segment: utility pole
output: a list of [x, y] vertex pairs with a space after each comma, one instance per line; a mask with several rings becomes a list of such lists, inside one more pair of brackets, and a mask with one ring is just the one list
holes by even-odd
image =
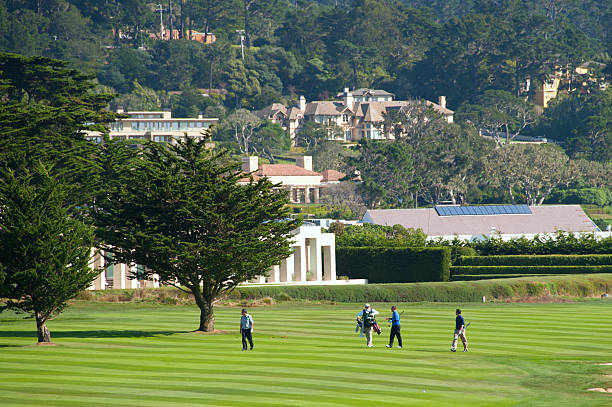
[[158, 4], [157, 9], [156, 7], [155, 12], [159, 12], [160, 14], [160, 39], [164, 40], [164, 36], [163, 17], [163, 12], [164, 10], [162, 5], [160, 4]]
[[240, 36], [241, 46], [241, 50], [242, 60], [244, 60], [244, 46], [245, 34], [245, 30], [236, 30], [236, 31]]

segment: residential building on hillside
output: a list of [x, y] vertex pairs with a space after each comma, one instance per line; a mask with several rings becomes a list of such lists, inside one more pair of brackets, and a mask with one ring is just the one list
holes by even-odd
[[[298, 106], [288, 108], [278, 102], [254, 113], [259, 117], [282, 125], [294, 141], [303, 123], [309, 121], [329, 126], [334, 125], [339, 127], [343, 131], [336, 139], [340, 141], [356, 141], [364, 138], [369, 139], [393, 139], [394, 137], [384, 126], [385, 115], [390, 111], [404, 109], [411, 105], [415, 101], [396, 101], [393, 94], [383, 90], [365, 89], [364, 88], [351, 91], [346, 87], [343, 92], [337, 95], [340, 101], [313, 101], [307, 103], [304, 96], [300, 96]], [[427, 105], [443, 116], [449, 124], [453, 122], [454, 112], [446, 107], [446, 100], [445, 96], [440, 96], [437, 104], [426, 100]]]
[[[289, 191], [290, 201], [294, 203], [319, 203], [321, 189], [326, 187], [330, 184], [336, 184], [347, 175], [341, 172], [333, 170], [327, 170], [322, 173], [313, 171], [311, 156], [304, 156], [296, 158], [296, 164], [259, 164], [257, 156], [242, 157], [242, 171], [251, 174], [254, 180], [264, 177], [269, 178], [271, 182], [278, 184], [282, 184], [281, 189]], [[245, 178], [240, 181], [245, 184], [249, 180]]]
[[[118, 119], [110, 125], [110, 131], [109, 135], [111, 139], [124, 140], [147, 140], [159, 142], [174, 142], [185, 137], [197, 139], [201, 139], [206, 136], [202, 132], [218, 122], [218, 118], [203, 118], [201, 114], [196, 118], [173, 118], [170, 111], [140, 111], [124, 112], [123, 109], [117, 109], [117, 113], [123, 114], [129, 117]], [[98, 143], [102, 142], [102, 135], [98, 132], [87, 132], [85, 138]]]
[[434, 208], [406, 209], [367, 210], [361, 222], [380, 225], [391, 226], [399, 224], [407, 228], [420, 229], [430, 237], [442, 237], [451, 239], [457, 236], [463, 239], [479, 238], [492, 235], [513, 236], [526, 236], [538, 234], [553, 234], [559, 231], [578, 233], [588, 233], [599, 232], [598, 228], [585, 213], [579, 205], [562, 205], [540, 206], [514, 205], [496, 205], [492, 206], [439, 206]]

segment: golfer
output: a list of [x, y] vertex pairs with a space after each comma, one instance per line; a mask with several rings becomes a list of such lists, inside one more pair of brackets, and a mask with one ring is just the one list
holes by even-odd
[[392, 314], [392, 318], [387, 318], [387, 320], [392, 323], [389, 344], [385, 347], [389, 348], [393, 348], [394, 337], [397, 337], [398, 343], [397, 349], [402, 349], [402, 340], [400, 332], [400, 316], [396, 309], [395, 305], [391, 307]]
[[463, 345], [463, 352], [468, 352], [468, 344], [465, 333], [465, 322], [460, 309], [456, 309], [456, 327], [454, 331], [454, 336], [451, 351], [456, 353], [458, 337], [460, 337], [462, 341]]
[[363, 333], [365, 334], [367, 342], [367, 347], [373, 347], [372, 340], [372, 327], [375, 322], [375, 315], [379, 314], [379, 312], [370, 307], [370, 304], [366, 303], [363, 310], [358, 313], [357, 317], [358, 321], [362, 321], [363, 325]]
[[242, 309], [242, 314], [240, 324], [240, 330], [242, 338], [242, 343], [243, 351], [247, 351], [247, 339], [250, 346], [250, 350], [253, 350], [253, 341], [252, 337], [253, 325], [253, 321], [252, 317], [248, 314], [246, 309]]

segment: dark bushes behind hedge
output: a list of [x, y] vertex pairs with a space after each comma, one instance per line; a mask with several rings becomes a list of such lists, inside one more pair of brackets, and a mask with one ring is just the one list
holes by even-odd
[[406, 247], [402, 248], [390, 247], [350, 247], [336, 249], [336, 260], [337, 274], [347, 276], [352, 279], [366, 278], [369, 283], [390, 283], [436, 281], [449, 281], [451, 250], [447, 247], [430, 248], [418, 247]]
[[587, 266], [602, 265], [612, 265], [612, 255], [602, 255], [518, 255], [496, 256], [461, 256], [455, 264], [459, 266], [578, 266], [583, 265]]
[[578, 274], [605, 273], [612, 273], [612, 265], [602, 265], [598, 266], [452, 266], [451, 271], [452, 275], [477, 275], [494, 274], [498, 275], [511, 274]]

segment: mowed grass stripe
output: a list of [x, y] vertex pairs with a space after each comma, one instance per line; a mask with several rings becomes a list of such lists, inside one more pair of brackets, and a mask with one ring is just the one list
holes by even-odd
[[[473, 352], [453, 355], [448, 350], [454, 325], [454, 305], [427, 304], [405, 305], [402, 333], [407, 350], [384, 349], [389, 329], [383, 322], [384, 335], [375, 337], [376, 348], [364, 349], [364, 340], [354, 333], [354, 318], [362, 305], [284, 305], [254, 309], [256, 350], [252, 352], [241, 352], [237, 324], [240, 309], [218, 308], [216, 314], [217, 327], [227, 332], [220, 335], [203, 335], [190, 332], [199, 315], [193, 307], [154, 307], [133, 305], [79, 304], [49, 325], [59, 346], [48, 348], [29, 346], [35, 336], [30, 322], [4, 317], [0, 326], [0, 402], [4, 405], [21, 405], [13, 394], [23, 394], [23, 402], [34, 397], [44, 405], [76, 405], [89, 395], [88, 405], [291, 405], [359, 405], [375, 400], [382, 405], [456, 405], [458, 401], [470, 405], [515, 405], [519, 402], [558, 406], [561, 400], [577, 405], [601, 405], [601, 395], [584, 394], [582, 384], [554, 388], [556, 371], [542, 375], [541, 371], [560, 358], [591, 363], [609, 355], [611, 330], [600, 318], [610, 314], [609, 302], [594, 304], [488, 304], [465, 307], [466, 320], [478, 321], [467, 331]], [[530, 372], [536, 372], [550, 382], [545, 389], [534, 388]], [[570, 341], [557, 333], [569, 326], [575, 334]], [[388, 304], [374, 304], [380, 312], [388, 308]], [[588, 381], [600, 380], [593, 373], [588, 372]], [[566, 365], [553, 365], [552, 369], [565, 369]], [[51, 404], [42, 401], [50, 397], [55, 401]], [[372, 394], [363, 390], [365, 381]]]

